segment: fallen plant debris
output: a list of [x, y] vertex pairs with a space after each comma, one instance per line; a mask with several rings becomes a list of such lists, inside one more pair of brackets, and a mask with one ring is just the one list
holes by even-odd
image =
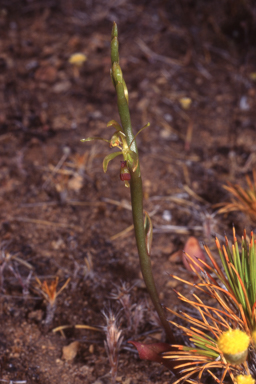
[[[190, 266], [190, 262], [187, 259], [186, 254], [188, 254], [196, 260], [201, 260], [206, 261], [203, 251], [200, 246], [199, 242], [198, 241], [195, 237], [189, 237], [185, 244], [184, 249], [183, 255], [182, 256], [182, 260], [184, 265], [187, 270], [193, 272], [193, 270]], [[200, 270], [196, 267], [194, 264], [193, 268]]]
[[253, 178], [252, 182], [248, 175], [246, 176], [246, 180], [248, 187], [246, 190], [241, 185], [237, 184], [233, 184], [229, 183], [228, 185], [224, 185], [224, 187], [231, 195], [231, 202], [220, 203], [216, 205], [221, 207], [218, 212], [220, 214], [226, 213], [234, 211], [239, 211], [244, 213], [250, 217], [254, 222], [256, 219], [256, 171], [253, 169]]
[[36, 281], [38, 286], [36, 288], [39, 293], [44, 297], [47, 303], [46, 311], [46, 315], [44, 323], [46, 327], [50, 326], [53, 320], [54, 314], [56, 310], [57, 302], [57, 298], [60, 294], [67, 286], [70, 281], [69, 277], [58, 291], [57, 290], [59, 279], [57, 276], [56, 279], [49, 284], [45, 281], [43, 281], [43, 284], [36, 276]]

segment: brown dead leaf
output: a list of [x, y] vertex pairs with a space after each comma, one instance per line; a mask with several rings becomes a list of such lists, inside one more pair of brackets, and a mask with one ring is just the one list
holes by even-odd
[[76, 174], [69, 180], [68, 185], [68, 189], [75, 190], [73, 191], [79, 192], [83, 185], [83, 177], [81, 175], [77, 174]]
[[192, 236], [187, 239], [184, 249], [184, 252], [182, 256], [182, 260], [185, 267], [188, 271], [193, 272], [192, 268], [191, 268], [190, 264], [192, 264], [195, 269], [199, 272], [200, 268], [190, 260], [189, 259], [186, 255], [187, 254], [197, 263], [200, 265], [200, 259], [204, 261], [206, 261], [206, 259], [202, 249], [201, 248], [199, 242], [195, 237]]

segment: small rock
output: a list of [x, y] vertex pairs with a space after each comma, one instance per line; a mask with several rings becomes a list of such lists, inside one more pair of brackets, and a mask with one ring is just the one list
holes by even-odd
[[57, 82], [52, 88], [52, 90], [53, 92], [58, 94], [61, 93], [68, 91], [71, 87], [72, 85], [70, 81], [66, 80], [66, 81]]
[[250, 109], [250, 105], [249, 105], [247, 96], [242, 96], [239, 103], [239, 106], [242, 111], [248, 111]]
[[94, 346], [92, 343], [89, 347], [89, 351], [92, 355], [94, 352]]
[[54, 130], [65, 129], [70, 129], [70, 122], [67, 117], [68, 116], [63, 115], [59, 115], [59, 116], [54, 117], [52, 123], [52, 127]]
[[77, 341], [75, 341], [73, 342], [67, 346], [64, 346], [62, 350], [62, 359], [66, 360], [67, 361], [73, 360], [76, 356], [78, 351], [79, 346], [79, 342]]
[[81, 44], [81, 40], [79, 36], [75, 35], [76, 36], [72, 36], [69, 40], [68, 43], [68, 47], [73, 49], [74, 48], [78, 48]]
[[39, 321], [37, 322], [41, 322], [43, 317], [43, 311], [41, 310], [34, 310], [36, 311], [31, 311], [28, 316], [29, 319]]
[[102, 112], [98, 110], [94, 110], [96, 111], [91, 112], [89, 116], [93, 119], [100, 119], [102, 116]]
[[79, 192], [83, 185], [83, 177], [80, 175], [76, 173], [69, 181], [68, 184], [68, 188], [77, 192]]
[[57, 69], [54, 67], [50, 65], [46, 65], [38, 68], [35, 73], [35, 80], [42, 82], [52, 83], [56, 80], [57, 74]]
[[172, 218], [172, 215], [170, 211], [168, 210], [164, 210], [163, 213], [162, 217], [165, 221], [170, 222], [171, 222]]
[[178, 281], [174, 279], [173, 279], [169, 281], [168, 281], [166, 285], [167, 288], [174, 288], [178, 285]]
[[164, 117], [167, 122], [172, 122], [173, 120], [173, 116], [167, 113], [168, 114], [164, 114]]

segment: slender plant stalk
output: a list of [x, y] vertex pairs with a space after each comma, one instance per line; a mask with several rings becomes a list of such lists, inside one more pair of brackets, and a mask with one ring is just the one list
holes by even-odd
[[[141, 269], [146, 286], [154, 306], [158, 314], [169, 341], [173, 343], [175, 340], [168, 321], [167, 322], [165, 312], [160, 302], [158, 293], [156, 288], [152, 271], [150, 257], [147, 250], [144, 226], [143, 205], [143, 195], [142, 182], [139, 165], [134, 173], [130, 168], [131, 180], [130, 184], [132, 209], [135, 234], [140, 261]], [[119, 113], [124, 133], [125, 133], [128, 145], [132, 144], [130, 149], [138, 155], [138, 151], [132, 130], [128, 101], [128, 93], [119, 64], [118, 43], [118, 32], [116, 23], [114, 23], [112, 31], [111, 50], [112, 69], [111, 73], [114, 85], [116, 89], [118, 106]]]

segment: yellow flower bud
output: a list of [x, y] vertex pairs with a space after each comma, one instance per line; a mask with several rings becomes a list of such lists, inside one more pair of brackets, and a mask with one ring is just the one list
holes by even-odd
[[235, 378], [235, 380], [236, 384], [255, 384], [255, 380], [253, 379], [251, 375], [240, 375]]
[[228, 362], [234, 364], [240, 364], [245, 361], [247, 357], [250, 340], [249, 336], [244, 332], [238, 329], [234, 330], [230, 329], [222, 334], [219, 338], [217, 343], [218, 347], [221, 351]]

